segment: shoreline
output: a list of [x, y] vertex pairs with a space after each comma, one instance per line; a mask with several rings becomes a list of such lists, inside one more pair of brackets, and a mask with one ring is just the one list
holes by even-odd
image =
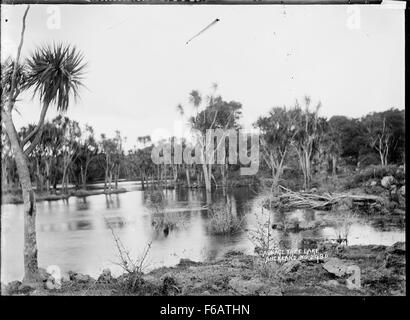
[[[52, 194], [50, 193], [36, 194], [36, 202], [45, 201], [52, 201], [63, 200], [67, 199], [71, 197], [84, 197], [96, 195], [107, 194], [107, 195], [125, 193], [129, 191], [124, 188], [119, 188], [117, 189], [113, 189], [110, 191], [101, 189], [91, 190], [84, 190], [72, 191], [67, 194]], [[21, 194], [6, 193], [2, 195], [1, 204], [23, 204], [23, 200]]]
[[[51, 276], [43, 273], [42, 282], [33, 285], [14, 281], [2, 286], [2, 294], [9, 295], [140, 295], [148, 296], [159, 295], [272, 295], [280, 296], [309, 295], [340, 295], [369, 296], [373, 295], [400, 296], [406, 294], [405, 259], [405, 242], [398, 242], [391, 246], [368, 245], [362, 246], [338, 246], [327, 243], [321, 248], [321, 252], [327, 252], [328, 258], [319, 261], [299, 260], [292, 260], [282, 263], [271, 262], [263, 266], [259, 257], [245, 254], [241, 252], [227, 252], [223, 258], [215, 261], [197, 262], [182, 258], [177, 266], [169, 267], [160, 267], [138, 277], [137, 285], [133, 289], [129, 288], [130, 275], [126, 274], [114, 278], [108, 268], [96, 279], [76, 272], [70, 272], [62, 278], [61, 288], [51, 288], [48, 283]], [[358, 287], [351, 279], [351, 274], [346, 270], [353, 266], [360, 270]]]

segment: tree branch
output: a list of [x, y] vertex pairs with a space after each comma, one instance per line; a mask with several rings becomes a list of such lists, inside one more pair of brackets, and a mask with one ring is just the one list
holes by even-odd
[[[48, 104], [44, 104], [40, 114], [40, 117], [37, 125], [23, 140], [21, 144], [21, 146], [24, 150], [24, 147], [29, 141], [33, 139], [34, 135], [36, 135], [33, 141], [32, 142], [33, 145], [34, 141], [35, 141], [39, 142], [39, 138], [41, 138], [37, 136], [41, 136], [41, 133], [39, 133], [39, 129], [43, 126], [45, 118], [48, 108]], [[28, 155], [31, 152], [27, 152]], [[36, 146], [33, 146], [33, 150], [34, 148]], [[29, 148], [31, 146], [30, 144]]]
[[16, 60], [13, 67], [13, 71], [12, 75], [10, 91], [9, 93], [8, 110], [11, 112], [14, 106], [15, 97], [14, 92], [14, 91], [16, 87], [16, 83], [17, 71], [20, 58], [21, 54], [21, 51], [24, 40], [24, 36], [26, 24], [26, 18], [30, 5], [28, 5], [23, 16], [23, 24], [22, 28], [20, 41], [17, 52]]

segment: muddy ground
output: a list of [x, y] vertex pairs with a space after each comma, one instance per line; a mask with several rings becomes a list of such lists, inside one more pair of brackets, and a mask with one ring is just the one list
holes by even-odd
[[[201, 263], [182, 259], [177, 266], [159, 268], [140, 277], [132, 290], [127, 274], [114, 279], [107, 271], [96, 280], [86, 275], [71, 273], [69, 277], [63, 281], [61, 289], [45, 289], [46, 281], [35, 286], [22, 284], [16, 281], [2, 288], [2, 294], [33, 295], [275, 295], [279, 296], [296, 295], [357, 295], [361, 296], [376, 295], [405, 295], [405, 243], [397, 243], [391, 247], [379, 246], [346, 246], [328, 245], [320, 250], [328, 252], [329, 258], [318, 261], [290, 261], [282, 263], [271, 262], [263, 265], [259, 257], [246, 255], [239, 252], [230, 252], [221, 260]], [[361, 271], [360, 289], [348, 288], [347, 283], [348, 274], [343, 275], [328, 268], [326, 264], [331, 260], [336, 263], [338, 267], [357, 265]]]

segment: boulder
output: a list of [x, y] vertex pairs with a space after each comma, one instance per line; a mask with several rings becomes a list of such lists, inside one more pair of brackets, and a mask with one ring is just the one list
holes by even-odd
[[323, 268], [330, 273], [333, 274], [338, 277], [342, 277], [347, 274], [347, 265], [339, 259], [337, 258], [330, 258], [324, 263]]
[[61, 287], [61, 271], [59, 266], [55, 265], [51, 265], [49, 266], [48, 266], [46, 271], [50, 276], [49, 278], [48, 276], [47, 282], [52, 276], [52, 281], [56, 284]]
[[393, 185], [395, 182], [395, 178], [392, 176], [386, 176], [381, 179], [381, 184], [384, 188], [389, 189], [390, 189], [391, 185]]
[[361, 272], [360, 268], [356, 265], [352, 265], [347, 267], [347, 273], [351, 275], [351, 276], [346, 279], [346, 285], [349, 290], [360, 290], [361, 286]]

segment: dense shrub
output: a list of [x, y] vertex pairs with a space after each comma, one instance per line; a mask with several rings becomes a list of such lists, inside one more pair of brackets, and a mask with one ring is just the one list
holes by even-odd
[[396, 165], [389, 165], [383, 167], [379, 165], [372, 165], [355, 174], [352, 179], [347, 182], [346, 187], [349, 188], [353, 188], [362, 186], [365, 183], [370, 180], [376, 180], [379, 182], [383, 177], [388, 176], [393, 176], [399, 181], [403, 180], [405, 176], [404, 172]]
[[213, 206], [209, 211], [209, 230], [212, 234], [227, 235], [232, 234], [238, 231], [241, 227], [242, 220], [232, 214], [229, 205], [224, 205], [218, 204]]

